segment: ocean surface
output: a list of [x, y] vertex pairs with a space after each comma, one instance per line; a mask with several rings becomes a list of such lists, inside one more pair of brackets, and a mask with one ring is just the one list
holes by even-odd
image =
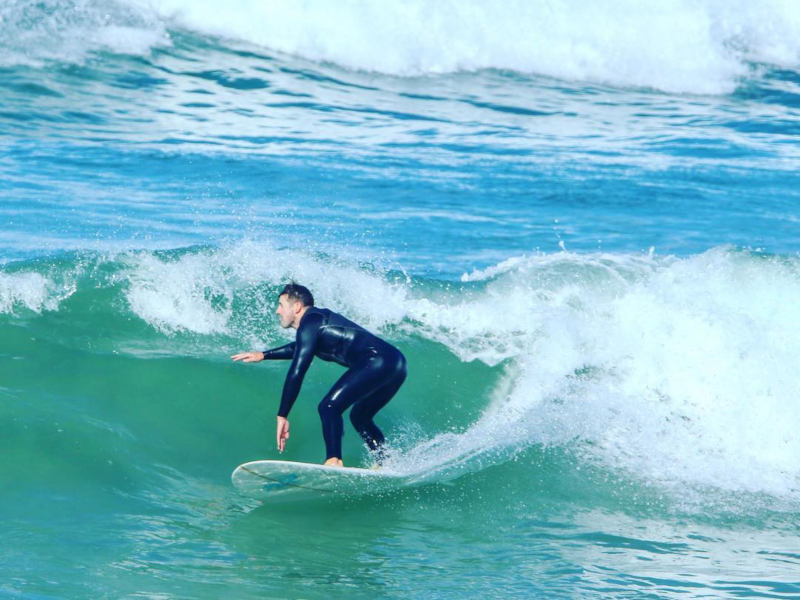
[[[0, 16], [0, 598], [800, 598], [800, 5], [799, 1], [423, 1], [1, 0]], [[287, 363], [233, 364], [231, 353], [286, 343], [274, 313], [277, 291], [291, 278], [311, 287], [319, 305], [341, 312], [398, 345], [410, 361], [408, 381], [377, 419], [392, 444], [387, 468], [412, 475], [422, 484], [388, 493], [273, 504], [244, 498], [230, 485], [230, 471], [245, 461], [276, 457], [274, 420]], [[282, 459], [321, 462], [324, 456], [316, 405], [342, 368], [316, 360], [291, 415], [292, 435]], [[344, 464], [368, 465], [366, 453], [347, 422]]]

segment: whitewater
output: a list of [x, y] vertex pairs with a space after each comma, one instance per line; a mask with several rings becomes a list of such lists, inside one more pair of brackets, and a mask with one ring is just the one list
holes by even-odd
[[[800, 509], [800, 404], [796, 366], [800, 356], [800, 175], [800, 9], [796, 2], [572, 2], [221, 2], [172, 0], [9, 0], [0, 6], [0, 408], [3, 496], [0, 596], [15, 598], [129, 598], [534, 597], [796, 597], [800, 590], [797, 538]], [[397, 345], [409, 359], [409, 380], [378, 418], [391, 443], [387, 466], [416, 485], [390, 493], [270, 506], [243, 497], [229, 484], [232, 468], [251, 459], [275, 458], [274, 421], [286, 364], [231, 364], [231, 353], [277, 346], [291, 339], [274, 317], [277, 292], [291, 278], [311, 287], [318, 304], [340, 312]], [[342, 370], [316, 360], [292, 414], [292, 438], [282, 459], [315, 462], [324, 459], [316, 405]], [[357, 435], [348, 428], [343, 446], [346, 465], [368, 464]]]

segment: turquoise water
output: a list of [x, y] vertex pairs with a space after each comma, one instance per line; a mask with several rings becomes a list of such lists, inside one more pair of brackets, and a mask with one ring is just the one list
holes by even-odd
[[[591, 7], [569, 1], [449, 4], [287, 3], [54, 0], [0, 5], [0, 417], [2, 460], [0, 596], [14, 598], [458, 598], [463, 597], [788, 598], [800, 595], [800, 406], [796, 368], [800, 355], [798, 204], [800, 200], [800, 11], [791, 3], [667, 3], [657, 9], [622, 0]], [[409, 379], [378, 421], [392, 442], [391, 466], [423, 484], [378, 496], [346, 497], [273, 506], [238, 496], [229, 481], [231, 470], [248, 459], [275, 458], [274, 418], [286, 364], [233, 365], [230, 353], [282, 344], [288, 339], [273, 315], [277, 290], [291, 277], [312, 287], [319, 304], [342, 312], [395, 343], [409, 358]], [[324, 458], [315, 405], [341, 371], [320, 361], [312, 366], [291, 417], [292, 435], [283, 459], [317, 462]], [[344, 437], [344, 463], [358, 466], [368, 459], [351, 430]]]

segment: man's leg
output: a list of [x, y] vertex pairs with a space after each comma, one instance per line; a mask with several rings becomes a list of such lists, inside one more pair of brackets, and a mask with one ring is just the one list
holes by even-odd
[[326, 447], [326, 461], [332, 458], [342, 459], [341, 442], [343, 431], [343, 412], [359, 399], [367, 396], [382, 383], [382, 371], [380, 365], [371, 360], [361, 368], [353, 368], [344, 373], [318, 405], [318, 409], [322, 424], [322, 429]]
[[360, 399], [355, 402], [350, 414], [350, 420], [356, 430], [361, 436], [368, 448], [374, 453], [379, 464], [383, 457], [381, 449], [385, 439], [381, 431], [374, 422], [374, 417], [394, 396], [406, 379], [406, 365], [405, 358], [399, 353], [391, 360], [387, 360], [383, 371], [385, 379], [380, 387], [367, 396]]
[[366, 405], [358, 411], [354, 424], [364, 440], [371, 449], [376, 449], [383, 441], [383, 435], [371, 419], [393, 396], [404, 380], [406, 373], [406, 361], [401, 353], [396, 350], [394, 352], [378, 354], [370, 358], [362, 367], [349, 369], [336, 383], [318, 406], [326, 447], [326, 462], [332, 458], [341, 459], [341, 442], [343, 431], [342, 413], [352, 405], [367, 400]]

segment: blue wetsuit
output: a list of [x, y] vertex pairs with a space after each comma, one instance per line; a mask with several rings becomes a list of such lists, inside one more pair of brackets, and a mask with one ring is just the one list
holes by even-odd
[[326, 361], [332, 361], [348, 368], [318, 405], [326, 448], [326, 458], [342, 458], [341, 441], [343, 433], [343, 412], [352, 405], [350, 420], [369, 448], [377, 453], [379, 459], [384, 436], [373, 420], [374, 415], [394, 396], [406, 377], [406, 359], [399, 350], [341, 315], [324, 308], [308, 307], [297, 328], [296, 341], [281, 347], [264, 351], [264, 359], [292, 359], [284, 385], [278, 416], [287, 417], [298, 395], [305, 374], [315, 355]]

